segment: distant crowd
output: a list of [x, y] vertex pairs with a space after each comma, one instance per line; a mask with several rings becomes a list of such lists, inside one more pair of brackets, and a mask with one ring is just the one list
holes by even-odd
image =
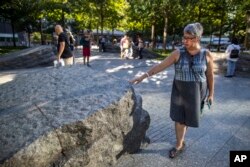
[[[97, 44], [99, 48], [99, 52], [106, 52], [107, 50], [106, 51], [107, 44], [111, 43], [109, 39], [108, 40], [106, 36], [99, 36], [97, 40], [99, 42], [95, 42], [95, 41], [91, 32], [89, 31], [84, 32], [81, 36], [79, 40], [77, 35], [75, 38], [72, 33], [68, 30], [64, 30], [62, 26], [60, 25], [56, 25], [55, 28], [55, 32], [57, 36], [56, 42], [57, 48], [57, 56], [56, 54], [57, 59], [54, 63], [55, 66], [73, 65], [75, 63], [74, 54], [74, 48], [80, 45], [82, 48], [83, 64], [88, 66], [90, 68], [91, 45], [96, 44]], [[120, 58], [123, 59], [129, 59], [136, 58], [132, 56], [135, 48], [138, 52], [138, 59], [142, 59], [144, 57], [143, 56], [142, 52], [145, 45], [143, 40], [141, 36], [139, 35], [138, 34], [135, 41], [131, 40], [133, 39], [127, 34], [125, 34], [120, 40], [115, 38], [113, 39], [112, 44], [113, 45], [119, 45], [120, 47]]]

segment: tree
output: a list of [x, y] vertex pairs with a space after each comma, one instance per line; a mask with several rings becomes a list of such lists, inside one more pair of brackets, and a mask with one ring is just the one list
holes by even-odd
[[1, 1], [0, 12], [1, 13], [0, 15], [7, 19], [8, 19], [11, 21], [13, 38], [13, 46], [16, 46], [16, 42], [14, 37], [16, 29], [17, 30], [25, 30], [30, 34], [33, 28], [36, 28], [38, 23], [36, 21], [41, 9], [40, 7], [39, 9], [39, 1], [33, 0], [15, 0], [15, 2], [11, 1], [9, 1], [3, 0], [5, 1]]
[[2, 0], [0, 3], [0, 15], [7, 19], [9, 19], [13, 28], [13, 40], [15, 46], [14, 35], [16, 30], [21, 30], [26, 29], [27, 32], [32, 26], [32, 30], [40, 31], [42, 40], [42, 19], [51, 24], [59, 23], [65, 28], [69, 26], [73, 27], [75, 31], [80, 31], [86, 29], [92, 29], [94, 26], [97, 30], [100, 28], [102, 34], [104, 29], [112, 30], [117, 29], [137, 32], [149, 37], [155, 47], [155, 36], [162, 34], [163, 38], [163, 48], [166, 48], [166, 45], [169, 34], [173, 35], [172, 39], [175, 40], [176, 36], [175, 34], [181, 35], [185, 25], [191, 22], [201, 22], [204, 27], [204, 34], [209, 35], [216, 34], [220, 37], [224, 35], [237, 36], [243, 39], [246, 33], [246, 11], [250, 9], [250, 4], [249, 0], [169, 0], [82, 0], [14, 0]]
[[[181, 8], [179, 1], [174, 0], [163, 0], [161, 3], [159, 10], [159, 11], [163, 11], [162, 13], [163, 19], [164, 17], [163, 34], [163, 44], [162, 46], [164, 50], [166, 50], [167, 42], [167, 38], [169, 22], [169, 18], [175, 18], [172, 20], [175, 20], [175, 26], [178, 26], [178, 15], [177, 11], [182, 9]], [[174, 32], [176, 30], [173, 30], [173, 34]], [[171, 10], [174, 9], [176, 10]], [[179, 22], [180, 24], [180, 21]]]

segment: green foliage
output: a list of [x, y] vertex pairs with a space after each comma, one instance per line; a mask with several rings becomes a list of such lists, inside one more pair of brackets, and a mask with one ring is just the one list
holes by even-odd
[[40, 42], [41, 38], [40, 33], [36, 32], [35, 32], [32, 34], [33, 36], [32, 40], [33, 39], [32, 41], [36, 42]]
[[153, 49], [152, 51], [160, 55], [161, 56], [159, 56], [155, 59], [159, 60], [163, 60], [167, 57], [171, 55], [169, 54], [173, 51], [172, 50], [168, 50], [158, 49]]
[[0, 5], [0, 16], [9, 19], [17, 31], [25, 30], [27, 31], [31, 27], [33, 31], [41, 32], [41, 20], [45, 18], [47, 28], [52, 31], [55, 24], [59, 23], [65, 27], [70, 26], [76, 32], [88, 29], [98, 29], [99, 31], [105, 29], [111, 30], [116, 29], [127, 31], [131, 30], [135, 32], [139, 32], [146, 36], [150, 36], [151, 30], [151, 25], [155, 26], [155, 35], [162, 37], [165, 27], [167, 35], [182, 34], [183, 28], [186, 24], [193, 22], [201, 22], [204, 27], [204, 35], [210, 35], [215, 33], [219, 35], [226, 35], [243, 37], [245, 35], [246, 25], [246, 10], [250, 9], [250, 0], [38, 0], [40, 1], [34, 0], [1, 0]]

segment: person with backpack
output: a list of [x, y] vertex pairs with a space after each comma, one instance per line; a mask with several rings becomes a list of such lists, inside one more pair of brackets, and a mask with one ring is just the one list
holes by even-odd
[[235, 74], [236, 62], [238, 61], [240, 50], [240, 45], [239, 47], [237, 38], [233, 38], [232, 40], [232, 44], [230, 46], [229, 44], [225, 52], [225, 53], [227, 57], [227, 72], [225, 76], [225, 77], [229, 77], [230, 78], [234, 76], [235, 76]]
[[57, 53], [57, 61], [59, 62], [63, 61], [60, 59], [63, 59], [65, 65], [73, 65], [73, 55], [70, 49], [69, 42], [67, 36], [66, 32], [65, 34], [61, 25], [56, 25], [55, 28], [55, 32], [57, 36], [58, 35]]

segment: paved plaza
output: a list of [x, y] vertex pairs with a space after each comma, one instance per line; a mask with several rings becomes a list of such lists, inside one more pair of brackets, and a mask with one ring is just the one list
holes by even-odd
[[[136, 93], [141, 95], [143, 100], [143, 108], [149, 112], [151, 119], [151, 123], [147, 134], [151, 141], [148, 147], [142, 149], [139, 153], [125, 156], [120, 159], [115, 167], [180, 167], [184, 166], [197, 167], [225, 167], [229, 166], [229, 154], [230, 150], [250, 150], [250, 78], [235, 77], [233, 78], [226, 78], [222, 75], [215, 75], [215, 95], [214, 103], [211, 110], [206, 109], [204, 114], [201, 119], [201, 124], [200, 128], [189, 128], [186, 137], [187, 149], [177, 159], [168, 159], [168, 150], [174, 146], [175, 140], [174, 124], [169, 117], [170, 99], [171, 90], [174, 73], [173, 67], [170, 68], [144, 81], [144, 82], [134, 86]], [[101, 53], [93, 53], [91, 65], [93, 69], [99, 70], [113, 75], [122, 79], [126, 82], [135, 76], [141, 74], [160, 61], [145, 59], [123, 60], [119, 59], [119, 54]]]
[[[229, 167], [229, 154], [230, 150], [250, 150], [250, 78], [245, 78], [237, 76], [233, 78], [226, 78], [221, 75], [215, 75], [215, 96], [214, 103], [211, 110], [206, 109], [201, 119], [201, 124], [199, 128], [189, 128], [186, 137], [186, 150], [180, 156], [175, 159], [168, 158], [168, 150], [174, 146], [175, 140], [174, 124], [169, 117], [170, 97], [174, 72], [173, 66], [170, 68], [148, 79], [145, 79], [142, 83], [133, 86], [136, 93], [142, 96], [143, 102], [143, 108], [149, 112], [151, 118], [151, 122], [147, 134], [151, 141], [149, 145], [136, 154], [125, 155], [119, 159], [116, 167], [205, 167]], [[82, 68], [91, 68], [94, 70], [101, 71], [122, 79], [126, 82], [136, 76], [141, 74], [159, 62], [158, 60], [144, 59], [137, 59], [121, 60], [118, 53], [100, 53], [94, 50], [92, 53], [90, 67], [84, 66], [82, 63], [81, 50], [76, 50], [76, 65], [82, 66]], [[28, 71], [26, 70], [9, 71], [0, 72], [0, 84], [15, 74]]]

